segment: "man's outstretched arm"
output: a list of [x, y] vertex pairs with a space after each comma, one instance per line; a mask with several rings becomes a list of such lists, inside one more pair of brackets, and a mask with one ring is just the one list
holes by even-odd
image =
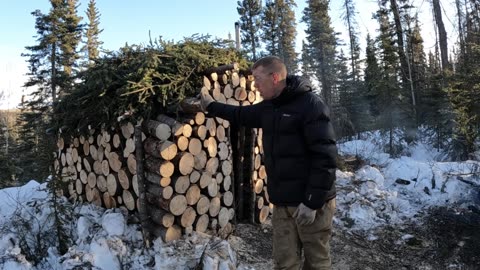
[[236, 106], [222, 103], [214, 101], [208, 91], [204, 89], [201, 93], [201, 99], [202, 109], [207, 112], [209, 117], [219, 117], [225, 119], [229, 121], [233, 124], [236, 124], [252, 128], [261, 128], [261, 114], [265, 105], [261, 102], [253, 105], [245, 106]]

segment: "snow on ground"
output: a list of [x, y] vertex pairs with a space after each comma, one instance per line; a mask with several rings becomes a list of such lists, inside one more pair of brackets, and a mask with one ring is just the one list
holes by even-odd
[[[29, 269], [43, 270], [52, 269], [160, 269], [187, 269], [195, 267], [200, 261], [202, 254], [216, 254], [222, 258], [223, 264], [219, 269], [230, 269], [226, 264], [237, 265], [237, 269], [252, 269], [251, 265], [238, 265], [235, 253], [226, 241], [201, 234], [194, 234], [182, 240], [167, 244], [158, 239], [153, 244], [153, 248], [147, 249], [142, 248], [142, 236], [137, 225], [128, 224], [126, 214], [117, 209], [106, 210], [92, 205], [71, 205], [64, 200], [63, 205], [73, 207], [70, 223], [64, 225], [64, 231], [71, 235], [72, 242], [66, 254], [60, 256], [55, 248], [50, 247], [44, 257], [36, 265], [28, 255], [31, 250], [20, 249], [22, 239], [27, 239], [30, 246], [34, 248], [36, 234], [54, 242], [52, 215], [48, 194], [45, 190], [46, 185], [31, 181], [24, 186], [0, 190], [0, 269], [12, 270]], [[367, 162], [355, 172], [343, 172], [337, 169], [337, 214], [334, 220], [338, 226], [366, 232], [381, 225], [390, 224], [400, 224], [421, 216], [422, 211], [432, 206], [445, 206], [466, 207], [479, 202], [480, 179], [473, 172], [478, 172], [479, 163], [474, 161], [460, 162], [444, 162], [436, 161], [440, 153], [427, 144], [419, 143], [412, 146], [404, 145], [404, 155], [395, 159], [382, 151], [383, 142], [376, 135], [369, 140], [357, 140], [339, 144], [339, 152], [343, 155], [357, 155]], [[210, 269], [212, 264], [219, 261], [204, 261], [205, 269]]]
[[41, 185], [35, 181], [32, 180], [20, 188], [12, 187], [14, 188], [7, 188], [0, 190], [0, 206], [1, 204], [0, 213], [0, 220], [6, 220], [18, 207], [18, 205], [31, 200], [42, 199], [47, 198], [47, 193], [43, 190], [47, 185]]
[[[212, 257], [219, 256], [222, 264], [220, 269], [229, 269], [227, 264], [237, 265], [235, 254], [226, 241], [203, 234], [194, 234], [185, 240], [166, 244], [159, 239], [154, 242], [152, 248], [147, 250], [142, 247], [143, 240], [142, 235], [137, 225], [128, 225], [125, 216], [119, 209], [112, 209], [108, 210], [91, 205], [78, 205], [73, 212], [75, 217], [72, 221], [71, 233], [74, 240], [66, 254], [60, 256], [55, 248], [49, 248], [47, 256], [36, 266], [31, 262], [27, 260], [20, 247], [20, 242], [25, 231], [26, 227], [14, 225], [15, 216], [21, 214], [24, 220], [32, 220], [28, 233], [32, 235], [42, 235], [41, 231], [48, 233], [53, 231], [54, 227], [34, 225], [48, 224], [50, 218], [45, 212], [50, 213], [46, 196], [23, 196], [24, 202], [18, 198], [1, 196], [0, 205], [10, 204], [14, 201], [20, 203], [16, 208], [23, 210], [12, 211], [2, 207], [0, 212], [3, 217], [0, 221], [0, 269], [11, 270], [36, 269], [40, 270], [63, 269], [101, 269], [107, 270], [126, 269], [137, 269], [174, 270], [192, 269], [198, 264], [203, 253], [215, 253]], [[8, 189], [9, 194], [21, 194], [25, 191], [44, 194], [40, 189], [44, 186], [33, 181], [22, 187]], [[207, 266], [216, 263], [205, 256], [203, 262]], [[221, 250], [226, 250], [227, 254], [222, 254]], [[63, 202], [66, 206], [69, 202]], [[68, 224], [64, 229], [68, 230]]]
[[396, 224], [413, 219], [426, 208], [434, 206], [447, 206], [466, 207], [470, 205], [479, 203], [480, 181], [478, 175], [480, 171], [480, 163], [476, 161], [456, 162], [441, 162], [435, 160], [442, 154], [429, 145], [422, 143], [415, 144], [404, 149], [406, 155], [396, 158], [392, 158], [381, 150], [384, 142], [379, 143], [374, 140], [354, 140], [339, 145], [339, 153], [343, 155], [353, 155], [365, 160], [367, 164], [353, 173], [337, 171], [337, 186], [338, 192], [337, 201], [338, 213], [336, 217], [336, 223], [356, 229], [367, 230], [383, 224]]

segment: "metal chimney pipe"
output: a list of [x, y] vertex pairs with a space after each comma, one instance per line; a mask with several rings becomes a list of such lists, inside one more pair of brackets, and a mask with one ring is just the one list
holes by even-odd
[[240, 50], [240, 27], [239, 22], [235, 22], [235, 39], [236, 49], [239, 50]]

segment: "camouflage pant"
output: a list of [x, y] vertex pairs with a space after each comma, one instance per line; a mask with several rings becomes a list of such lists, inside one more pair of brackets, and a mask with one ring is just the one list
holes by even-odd
[[330, 248], [329, 243], [332, 231], [332, 220], [336, 206], [335, 198], [325, 204], [322, 208], [317, 210], [317, 212], [314, 223], [308, 225], [300, 226], [296, 224], [295, 220], [292, 216], [296, 209], [296, 207], [275, 206], [273, 210], [272, 224], [273, 226], [273, 253], [275, 269], [290, 270], [299, 270], [302, 262], [301, 255], [303, 250], [305, 259], [303, 269], [310, 270], [331, 269]]

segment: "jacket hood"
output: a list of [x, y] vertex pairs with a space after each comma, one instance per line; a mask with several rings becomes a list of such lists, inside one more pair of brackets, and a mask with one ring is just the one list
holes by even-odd
[[312, 87], [310, 85], [307, 80], [299, 76], [293, 75], [289, 75], [286, 79], [286, 86], [280, 95], [271, 101], [275, 104], [275, 105], [284, 103], [296, 98], [297, 97], [307, 92], [311, 92], [312, 91]]

